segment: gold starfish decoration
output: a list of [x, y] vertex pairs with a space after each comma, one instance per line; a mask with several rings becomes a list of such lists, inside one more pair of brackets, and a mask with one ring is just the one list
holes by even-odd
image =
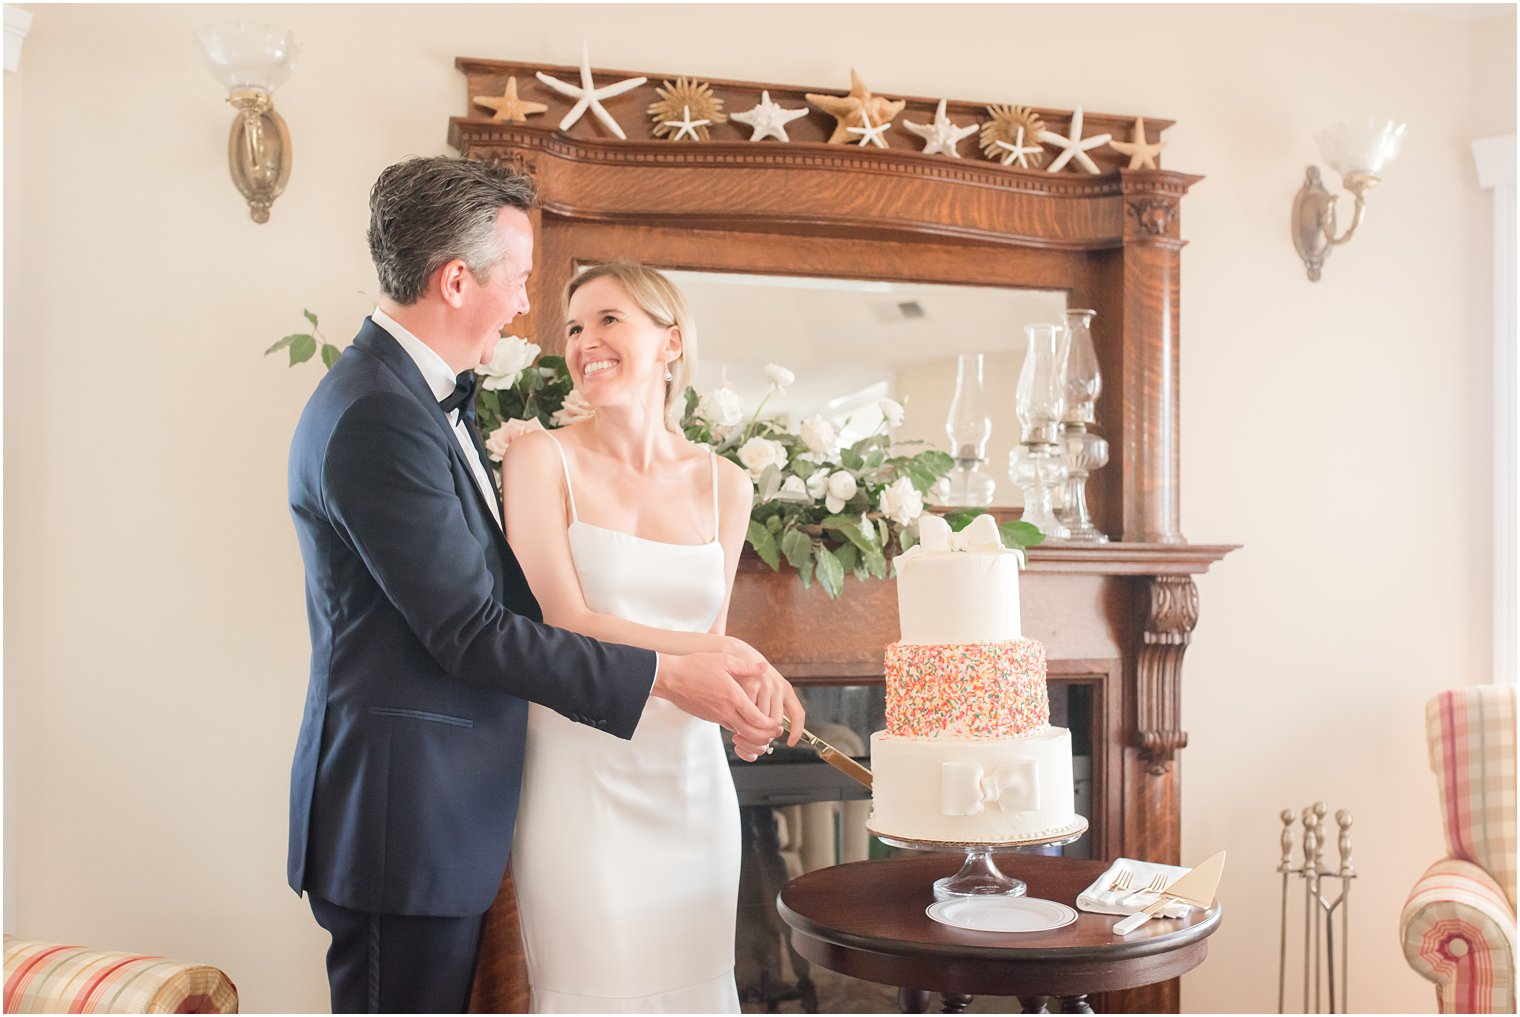
[[1110, 147], [1124, 155], [1130, 156], [1129, 169], [1158, 169], [1156, 158], [1167, 143], [1164, 139], [1152, 144], [1147, 142], [1144, 117], [1136, 119], [1132, 142], [1109, 141]]
[[1026, 107], [1014, 105], [988, 105], [987, 112], [989, 119], [982, 124], [979, 141], [986, 158], [1000, 161], [1005, 165], [1016, 164], [1024, 168], [1038, 167], [1043, 164], [1046, 155], [1036, 139], [1047, 127], [1039, 115]]
[[511, 76], [508, 81], [504, 94], [500, 97], [488, 96], [474, 96], [473, 102], [494, 111], [492, 122], [508, 122], [525, 123], [528, 115], [544, 113], [548, 108], [545, 104], [521, 100], [518, 95], [516, 76]]
[[851, 92], [846, 96], [807, 93], [805, 97], [809, 102], [835, 118], [837, 122], [833, 133], [827, 141], [831, 144], [856, 144], [859, 139], [851, 135], [850, 130], [865, 128], [867, 116], [871, 125], [879, 127], [887, 126], [905, 108], [906, 100], [892, 101], [872, 94], [862, 82], [856, 70], [851, 68]]
[[673, 84], [667, 80], [662, 88], [655, 89], [661, 100], [648, 106], [647, 113], [653, 123], [652, 133], [657, 137], [668, 137], [675, 142], [685, 136], [704, 141], [710, 140], [709, 124], [727, 122], [728, 117], [723, 113], [724, 100], [714, 95], [710, 85], [696, 80], [681, 77]]

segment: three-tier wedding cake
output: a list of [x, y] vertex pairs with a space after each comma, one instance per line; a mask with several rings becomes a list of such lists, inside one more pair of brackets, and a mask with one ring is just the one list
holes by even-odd
[[1017, 843], [1060, 838], [1087, 826], [1074, 812], [1071, 739], [1069, 730], [1051, 726], [1044, 647], [1021, 634], [1019, 590], [1020, 552], [1004, 548], [992, 516], [980, 515], [962, 533], [953, 533], [943, 519], [927, 514], [920, 520], [921, 543], [896, 559], [901, 640], [886, 647], [886, 730], [872, 734], [873, 810], [868, 826], [875, 834], [912, 840], [957, 843]]

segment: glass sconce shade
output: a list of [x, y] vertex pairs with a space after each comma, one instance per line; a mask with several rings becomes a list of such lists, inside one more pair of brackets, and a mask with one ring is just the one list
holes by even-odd
[[955, 392], [945, 425], [955, 466], [930, 492], [935, 503], [952, 506], [987, 506], [992, 504], [997, 482], [982, 469], [985, 464], [985, 448], [991, 429], [983, 381], [984, 354], [959, 354]]
[[959, 354], [955, 392], [946, 423], [946, 433], [950, 440], [952, 455], [958, 459], [982, 459], [985, 454], [985, 445], [990, 435], [991, 427], [983, 385], [983, 354]]
[[273, 25], [239, 22], [224, 22], [203, 26], [195, 30], [194, 38], [213, 77], [228, 89], [251, 88], [271, 92], [290, 77], [301, 45], [290, 31]]
[[1380, 176], [1383, 169], [1398, 156], [1407, 125], [1390, 119], [1380, 120], [1368, 119], [1354, 123], [1341, 123], [1320, 132], [1316, 137], [1322, 159], [1344, 178], [1357, 174]]
[[1064, 325], [1044, 324], [1025, 325], [1028, 344], [1016, 390], [1015, 411], [1022, 428], [1021, 442], [1051, 444], [1056, 440], [1056, 428], [1064, 409], [1064, 395], [1062, 381], [1062, 365], [1068, 333]]
[[1090, 324], [1096, 312], [1090, 309], [1069, 309], [1066, 313], [1066, 324], [1069, 334], [1063, 372], [1063, 389], [1065, 406], [1063, 420], [1091, 424], [1095, 419], [1095, 403], [1101, 391], [1101, 374], [1090, 331]]

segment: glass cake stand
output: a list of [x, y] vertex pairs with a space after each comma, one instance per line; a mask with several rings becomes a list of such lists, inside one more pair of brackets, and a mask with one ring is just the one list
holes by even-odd
[[1027, 885], [1023, 880], [1006, 875], [997, 866], [992, 856], [994, 851], [1041, 846], [1060, 846], [1075, 842], [1087, 831], [1089, 824], [1086, 818], [1078, 816], [1073, 823], [1043, 837], [1010, 841], [984, 842], [961, 842], [920, 840], [884, 834], [867, 829], [882, 842], [898, 848], [935, 852], [965, 851], [965, 863], [955, 875], [936, 880], [933, 885], [935, 900], [946, 900], [967, 897], [1022, 896], [1027, 893]]

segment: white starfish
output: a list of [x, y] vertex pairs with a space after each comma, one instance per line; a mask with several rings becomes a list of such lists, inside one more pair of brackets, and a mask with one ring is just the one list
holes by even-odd
[[879, 125], [872, 125], [867, 111], [863, 106], [860, 111], [863, 126], [846, 128], [849, 133], [862, 135], [858, 144], [863, 147], [869, 142], [873, 143], [882, 148], [888, 147], [882, 137], [885, 131], [891, 127], [890, 121]]
[[561, 95], [578, 100], [558, 125], [561, 131], [566, 131], [577, 122], [589, 108], [601, 122], [605, 126], [620, 139], [626, 140], [626, 134], [609, 112], [602, 106], [601, 100], [617, 96], [640, 86], [647, 81], [647, 77], [629, 79], [599, 88], [594, 86], [589, 59], [589, 44], [583, 41], [583, 57], [581, 67], [581, 83], [579, 87], [568, 84], [542, 72], [536, 72], [536, 78]]
[[1017, 128], [1015, 140], [1012, 144], [1000, 140], [993, 142], [996, 146], [1005, 150], [1005, 154], [1000, 163], [1005, 166], [1015, 163], [1022, 167], [1029, 168], [1028, 156], [1043, 151], [1039, 146], [1024, 146], [1025, 127], [1021, 125]]
[[752, 127], [753, 131], [750, 141], [758, 141], [768, 137], [774, 137], [784, 142], [789, 142], [785, 125], [793, 120], [807, 115], [808, 110], [804, 108], [792, 110], [785, 109], [771, 100], [767, 91], [763, 91], [761, 102], [747, 111], [731, 113], [731, 119]]
[[1048, 131], [1041, 131], [1037, 140], [1055, 145], [1063, 150], [1047, 168], [1049, 173], [1056, 173], [1069, 161], [1074, 160], [1089, 173], [1096, 174], [1102, 172], [1085, 152], [1108, 143], [1112, 136], [1106, 133], [1086, 138], [1081, 138], [1083, 111], [1079, 106], [1073, 113], [1069, 136], [1061, 136]]
[[663, 121], [661, 126], [679, 128], [672, 138], [673, 141], [678, 141], [684, 136], [689, 136], [695, 141], [701, 140], [695, 128], [710, 125], [712, 121], [708, 119], [704, 119], [693, 121], [690, 116], [689, 105], [683, 105], [683, 119], [678, 121]]
[[944, 154], [960, 158], [957, 146], [960, 141], [978, 130], [978, 125], [974, 123], [965, 127], [959, 127], [946, 116], [947, 100], [941, 99], [934, 120], [929, 124], [919, 124], [903, 121], [903, 128], [924, 139], [927, 143], [922, 151], [926, 154]]

